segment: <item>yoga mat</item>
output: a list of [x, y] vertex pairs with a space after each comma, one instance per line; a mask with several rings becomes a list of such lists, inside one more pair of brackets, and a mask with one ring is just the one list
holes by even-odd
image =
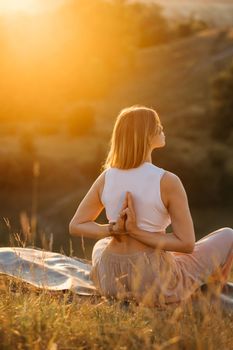
[[80, 295], [88, 295], [99, 294], [90, 278], [91, 263], [87, 260], [74, 257], [69, 257], [58, 253], [32, 248], [4, 247], [0, 249], [0, 274], [11, 276], [28, 283], [36, 287], [56, 291], [71, 290]]

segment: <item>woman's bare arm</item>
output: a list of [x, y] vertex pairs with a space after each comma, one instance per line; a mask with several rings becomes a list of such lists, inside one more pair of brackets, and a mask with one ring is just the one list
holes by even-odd
[[104, 180], [104, 173], [102, 173], [96, 180], [91, 187], [88, 192], [79, 205], [69, 225], [69, 231], [71, 235], [76, 236], [82, 236], [95, 239], [100, 239], [106, 237], [110, 235], [108, 230], [109, 224], [99, 224], [93, 221], [99, 216], [103, 208], [103, 205], [100, 199], [99, 192]]
[[[193, 251], [195, 242], [195, 236], [192, 218], [190, 213], [187, 196], [184, 188], [178, 176], [167, 171], [161, 180], [161, 191], [164, 195], [162, 197], [164, 203], [167, 208], [170, 215], [173, 232], [165, 234], [162, 232], [149, 232], [138, 228], [136, 224], [136, 218], [134, 217], [135, 222], [131, 224], [130, 233], [131, 236], [139, 241], [152, 247], [166, 250], [186, 253], [190, 253]], [[127, 226], [127, 220], [133, 217], [132, 211], [134, 211], [133, 204], [133, 199], [129, 193], [128, 202], [128, 217], [126, 221], [126, 228]]]
[[[103, 189], [105, 177], [104, 171], [96, 180], [93, 184], [88, 192], [79, 205], [69, 225], [69, 231], [71, 235], [76, 236], [82, 236], [95, 239], [99, 239], [104, 238], [109, 236], [113, 236], [119, 241], [121, 241], [120, 236], [127, 234], [124, 230], [125, 218], [120, 216], [117, 217], [116, 223], [112, 229], [112, 233], [109, 232], [109, 224], [99, 224], [94, 221], [99, 215], [104, 207], [101, 201], [101, 194]], [[126, 209], [127, 204], [126, 197], [120, 210]]]

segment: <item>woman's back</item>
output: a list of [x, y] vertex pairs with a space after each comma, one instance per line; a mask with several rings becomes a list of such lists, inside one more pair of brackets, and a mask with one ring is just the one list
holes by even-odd
[[[104, 186], [101, 197], [101, 200], [105, 208], [108, 221], [112, 222], [116, 221], [127, 191], [132, 193], [134, 200], [135, 211], [137, 219], [137, 226], [141, 229], [153, 232], [158, 232], [165, 231], [167, 227], [171, 222], [169, 214], [161, 199], [160, 182], [165, 170], [154, 165], [148, 162], [145, 162], [138, 167], [129, 169], [110, 168], [105, 171], [105, 177]], [[132, 238], [128, 236], [124, 236], [124, 242], [132, 244]], [[141, 243], [137, 244], [137, 250], [141, 244]], [[114, 239], [114, 246], [117, 244]], [[119, 249], [123, 248], [122, 243]]]

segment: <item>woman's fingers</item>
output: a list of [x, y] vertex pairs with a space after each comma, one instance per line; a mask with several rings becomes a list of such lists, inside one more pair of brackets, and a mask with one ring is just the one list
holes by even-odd
[[122, 205], [120, 213], [122, 213], [127, 207], [131, 209], [133, 212], [134, 210], [134, 206], [132, 196], [130, 192], [126, 192], [126, 195]]
[[121, 210], [125, 210], [123, 209], [127, 208], [128, 205], [127, 192], [126, 195], [122, 205]]
[[132, 196], [130, 192], [128, 192], [128, 207], [130, 211], [130, 212], [131, 217], [134, 221], [136, 217], [134, 206], [133, 200]]
[[120, 215], [121, 215], [122, 218], [124, 215], [128, 215], [126, 216], [130, 215], [130, 209], [127, 207], [126, 209], [122, 210]]
[[128, 205], [128, 200], [127, 191], [125, 194], [124, 205], [125, 203], [125, 209]]
[[130, 208], [127, 208], [123, 210], [121, 214], [122, 216], [126, 215], [127, 217], [127, 219], [125, 220], [131, 221], [135, 220], [135, 215]]
[[128, 206], [134, 213], [134, 205], [132, 195], [130, 192], [127, 192], [127, 196]]
[[128, 233], [134, 230], [134, 228], [136, 225], [136, 217], [135, 213], [133, 200], [132, 196], [130, 192], [127, 192], [123, 203], [116, 222], [117, 227], [116, 231], [120, 232], [116, 232], [116, 236], [119, 235], [123, 235]]
[[126, 195], [125, 199], [122, 206], [121, 210], [119, 214], [119, 218], [122, 219], [125, 217], [126, 214], [127, 218], [127, 219], [134, 220], [135, 218], [135, 214], [133, 201], [132, 196], [130, 192], [127, 192]]

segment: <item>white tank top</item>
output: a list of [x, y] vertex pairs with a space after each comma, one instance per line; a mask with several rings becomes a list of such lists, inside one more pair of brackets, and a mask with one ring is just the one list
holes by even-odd
[[148, 162], [145, 162], [138, 167], [129, 169], [109, 168], [105, 170], [105, 182], [101, 198], [101, 200], [105, 208], [108, 221], [112, 222], [116, 221], [123, 203], [127, 191], [131, 192], [133, 197], [138, 227], [144, 230], [153, 232], [160, 231], [164, 231], [171, 222], [169, 214], [161, 199], [160, 184], [161, 178], [165, 172], [165, 170], [154, 165]]

